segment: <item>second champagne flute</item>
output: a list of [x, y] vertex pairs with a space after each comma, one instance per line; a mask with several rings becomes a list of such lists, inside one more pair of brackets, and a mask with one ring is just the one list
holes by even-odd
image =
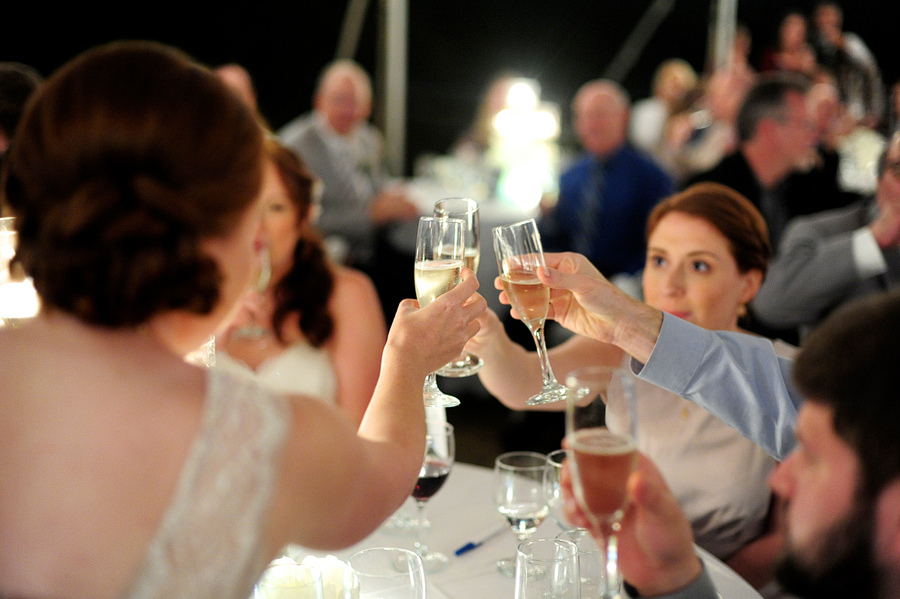
[[449, 557], [441, 553], [429, 551], [425, 543], [426, 527], [425, 507], [428, 501], [443, 485], [449, 475], [455, 457], [453, 426], [447, 422], [427, 421], [426, 451], [422, 467], [415, 487], [412, 494], [418, 506], [419, 537], [415, 545], [416, 551], [422, 559], [424, 568], [427, 573], [440, 572], [450, 565]]
[[[589, 519], [594, 533], [602, 539], [600, 550], [605, 559], [606, 583], [603, 599], [618, 597], [617, 536], [627, 504], [627, 482], [637, 463], [636, 435], [637, 413], [632, 378], [623, 369], [594, 366], [578, 369], [566, 376], [566, 384], [571, 391], [567, 401], [566, 422], [566, 438], [571, 456], [570, 467], [575, 498]], [[606, 412], [610, 401], [616, 402], [622, 409]]]
[[[418, 226], [415, 266], [415, 285], [417, 298], [421, 308], [425, 307], [441, 295], [453, 289], [460, 282], [464, 251], [463, 224], [460, 220], [429, 217], [421, 217]], [[451, 407], [459, 405], [460, 401], [456, 398], [440, 391], [437, 386], [435, 373], [431, 372], [426, 378], [423, 389], [423, 396], [426, 407]]]
[[[480, 220], [478, 203], [470, 198], [447, 198], [438, 201], [434, 207], [434, 217], [459, 219], [463, 222], [464, 246], [464, 261], [467, 268], [477, 273], [480, 257]], [[474, 375], [481, 369], [483, 362], [479, 357], [465, 351], [463, 354], [439, 370], [438, 374], [443, 376], [456, 378]]]
[[493, 228], [494, 250], [503, 287], [512, 306], [532, 334], [540, 360], [542, 372], [542, 387], [540, 392], [527, 400], [526, 405], [536, 405], [565, 400], [567, 393], [566, 387], [558, 382], [553, 373], [547, 353], [544, 331], [545, 320], [549, 309], [550, 290], [538, 279], [537, 270], [545, 266], [540, 238], [535, 221], [531, 219], [519, 223]]

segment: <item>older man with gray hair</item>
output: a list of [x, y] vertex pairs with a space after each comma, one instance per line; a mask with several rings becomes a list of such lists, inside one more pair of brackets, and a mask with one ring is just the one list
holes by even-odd
[[547, 250], [570, 250], [583, 253], [605, 276], [632, 275], [643, 269], [645, 257], [645, 229], [647, 217], [657, 203], [673, 191], [673, 182], [651, 159], [628, 145], [626, 141], [629, 117], [629, 99], [626, 92], [614, 81], [600, 79], [588, 82], [579, 89], [572, 103], [575, 131], [585, 151], [561, 177], [558, 203], [541, 219], [541, 233]]

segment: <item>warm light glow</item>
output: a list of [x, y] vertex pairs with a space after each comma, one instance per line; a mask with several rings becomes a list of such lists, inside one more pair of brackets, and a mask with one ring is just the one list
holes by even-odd
[[507, 106], [514, 111], [523, 112], [534, 110], [538, 102], [539, 93], [536, 89], [537, 83], [530, 80], [519, 80], [511, 85], [507, 95]]
[[0, 285], [0, 320], [28, 318], [35, 316], [40, 308], [40, 302], [30, 277], [21, 282], [10, 282]]
[[495, 116], [494, 123], [495, 130], [503, 137], [514, 137], [535, 140], [552, 139], [559, 135], [559, 125], [558, 120], [554, 114], [548, 111], [517, 112], [511, 109], [504, 109]]

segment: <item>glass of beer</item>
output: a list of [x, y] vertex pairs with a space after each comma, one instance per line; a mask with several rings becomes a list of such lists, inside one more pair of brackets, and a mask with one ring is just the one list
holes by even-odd
[[616, 539], [627, 504], [627, 482], [637, 464], [636, 428], [637, 412], [631, 375], [623, 369], [593, 366], [576, 370], [565, 377], [566, 385], [570, 390], [567, 402], [566, 425], [566, 440], [571, 458], [569, 462], [575, 497], [590, 522], [593, 536], [599, 540], [601, 553], [605, 557], [606, 583], [603, 598], [617, 596], [619, 583]]

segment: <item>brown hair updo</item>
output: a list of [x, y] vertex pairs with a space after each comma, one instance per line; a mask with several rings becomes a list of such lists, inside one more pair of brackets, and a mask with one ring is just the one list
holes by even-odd
[[140, 325], [159, 312], [176, 309], [208, 314], [217, 303], [222, 276], [215, 261], [200, 250], [202, 239], [229, 235], [258, 192], [261, 176], [263, 134], [254, 115], [211, 72], [174, 49], [150, 42], [118, 42], [91, 50], [74, 59], [49, 78], [30, 101], [9, 156], [3, 196], [17, 218], [19, 245], [16, 258], [32, 276], [44, 304], [66, 311], [87, 322], [112, 327]]
[[672, 212], [682, 213], [705, 220], [713, 226], [728, 240], [732, 254], [741, 273], [755, 269], [766, 275], [771, 250], [766, 223], [757, 208], [745, 197], [731, 188], [717, 183], [698, 183], [666, 199], [656, 206], [648, 218], [646, 232], [648, 240], [663, 217]]
[[[328, 305], [334, 286], [334, 275], [329, 264], [321, 238], [313, 229], [307, 226], [303, 230], [294, 250], [291, 268], [277, 284], [274, 295], [276, 303], [272, 319], [273, 328], [278, 339], [283, 342], [282, 325], [290, 314], [299, 314], [299, 328], [308, 342], [315, 347], [320, 347], [333, 335], [334, 323]], [[312, 207], [314, 177], [296, 153], [270, 137], [266, 142], [267, 152], [275, 165], [281, 182], [289, 199], [297, 211], [297, 227], [308, 221]]]

